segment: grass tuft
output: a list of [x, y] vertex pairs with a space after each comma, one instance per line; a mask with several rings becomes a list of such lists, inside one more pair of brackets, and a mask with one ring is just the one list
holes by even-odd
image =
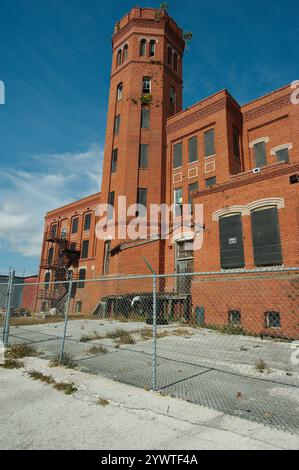
[[20, 361], [15, 359], [10, 358], [6, 358], [3, 364], [0, 364], [0, 367], [4, 369], [19, 369], [23, 367], [24, 366], [23, 362]]
[[63, 392], [67, 395], [71, 395], [75, 393], [78, 389], [75, 387], [74, 383], [55, 382], [53, 385], [56, 390]]
[[19, 359], [29, 357], [35, 357], [39, 355], [35, 348], [27, 344], [20, 344], [16, 345], [13, 345], [6, 350], [5, 355], [8, 358], [15, 359]]
[[64, 353], [63, 356], [63, 358], [61, 362], [59, 356], [58, 356], [54, 358], [50, 361], [50, 367], [58, 367], [63, 366], [67, 368], [73, 369], [75, 368], [77, 364], [76, 363], [70, 355], [66, 353]]
[[270, 373], [270, 369], [268, 365], [266, 364], [264, 360], [260, 359], [261, 360], [256, 361], [255, 367], [258, 372], [262, 374], [265, 373]]
[[106, 348], [101, 345], [97, 345], [99, 346], [94, 346], [90, 348], [88, 352], [93, 355], [105, 354], [109, 351]]
[[97, 404], [103, 407], [105, 407], [109, 405], [109, 401], [105, 399], [101, 398], [100, 398], [97, 403], [99, 403]]
[[45, 375], [43, 373], [36, 371], [29, 371], [28, 374], [33, 380], [38, 380], [48, 384], [52, 384], [55, 382], [53, 378], [51, 376]]

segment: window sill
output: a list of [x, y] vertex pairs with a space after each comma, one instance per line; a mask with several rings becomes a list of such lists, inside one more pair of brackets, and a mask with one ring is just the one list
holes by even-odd
[[216, 154], [211, 154], [213, 155], [206, 156], [203, 158], [207, 159], [211, 158], [216, 157]]
[[197, 160], [193, 162], [189, 162], [188, 165], [188, 166], [191, 165], [189, 166], [196, 164], [200, 163], [199, 162], [199, 160]]

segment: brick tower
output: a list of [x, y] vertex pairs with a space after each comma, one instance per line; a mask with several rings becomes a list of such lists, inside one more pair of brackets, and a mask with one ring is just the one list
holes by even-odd
[[[164, 203], [166, 198], [166, 121], [169, 117], [182, 110], [182, 61], [185, 45], [182, 31], [166, 12], [154, 9], [136, 7], [116, 25], [112, 40], [113, 56], [103, 171], [102, 194], [101, 201], [111, 203], [118, 213], [118, 196], [127, 196], [127, 207], [138, 202], [149, 208], [151, 204]], [[163, 241], [133, 240], [123, 238], [105, 242], [98, 241], [97, 255], [99, 260], [103, 260], [103, 274], [124, 274], [149, 272], [142, 258], [146, 257], [157, 272], [164, 272], [164, 245]], [[126, 219], [125, 224], [136, 217], [132, 215]], [[116, 214], [116, 229], [119, 222]], [[134, 256], [134, 263], [130, 262]]]

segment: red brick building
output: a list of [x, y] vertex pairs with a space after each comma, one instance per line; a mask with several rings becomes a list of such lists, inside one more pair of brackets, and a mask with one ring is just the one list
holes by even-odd
[[[183, 32], [165, 11], [146, 8], [134, 8], [116, 24], [112, 40], [112, 66], [101, 193], [52, 211], [46, 215], [44, 240], [39, 281], [65, 280], [67, 270], [72, 271], [74, 280], [97, 279], [103, 276], [150, 273], [143, 259], [148, 260], [157, 273], [228, 271], [281, 266], [289, 268], [299, 266], [299, 201], [298, 197], [299, 151], [299, 106], [291, 103], [291, 87], [287, 86], [243, 106], [239, 105], [227, 91], [223, 90], [183, 111], [182, 106], [182, 69], [185, 43]], [[156, 237], [151, 237], [146, 224], [146, 238], [133, 240], [117, 236], [100, 241], [95, 235], [95, 227], [100, 218], [96, 210], [99, 204], [110, 203], [116, 210], [115, 219], [108, 217], [107, 228], [115, 222], [116, 229], [124, 227], [139, 215], [138, 208], [121, 221], [117, 215], [119, 196], [126, 196], [128, 205], [140, 203], [149, 208], [153, 204], [176, 204], [178, 208], [184, 203], [203, 204], [203, 248], [190, 254], [189, 248], [190, 234], [184, 234], [175, 241], [161, 239], [159, 222]], [[72, 310], [92, 313], [102, 297], [95, 283], [84, 283], [84, 289], [76, 289], [72, 296]], [[63, 297], [64, 291], [54, 295], [49, 288], [38, 294], [44, 308]], [[193, 307], [199, 303], [194, 287], [190, 285]], [[210, 322], [223, 322], [221, 315], [216, 319], [206, 310]], [[178, 284], [170, 282], [164, 288], [170, 290], [179, 289]], [[255, 322], [247, 326], [260, 331], [263, 327]], [[298, 312], [298, 298], [290, 307]], [[115, 290], [111, 282], [105, 291]], [[238, 310], [238, 305], [231, 305], [232, 310]], [[139, 285], [140, 291], [150, 288]], [[299, 328], [294, 319], [292, 328]], [[227, 312], [227, 302], [223, 308]]]

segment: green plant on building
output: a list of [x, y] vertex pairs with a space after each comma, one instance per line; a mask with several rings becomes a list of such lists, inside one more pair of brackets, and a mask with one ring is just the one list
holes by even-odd
[[153, 99], [152, 95], [149, 93], [145, 94], [143, 94], [140, 99], [143, 106], [144, 105], [150, 105]]

